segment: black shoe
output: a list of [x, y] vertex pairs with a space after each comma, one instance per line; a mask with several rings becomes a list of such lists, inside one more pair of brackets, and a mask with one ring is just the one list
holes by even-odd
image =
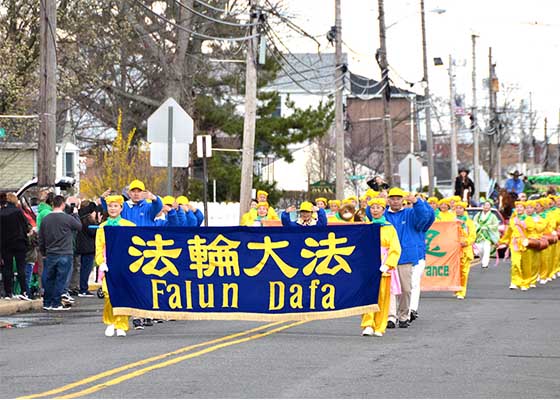
[[392, 321], [388, 321], [387, 326], [388, 329], [392, 329], [396, 328], [396, 326], [394, 322]]
[[410, 320], [411, 322], [417, 319], [418, 319], [418, 312], [414, 310], [411, 310], [410, 316]]
[[71, 289], [70, 288], [69, 293], [71, 296], [75, 296], [79, 295], [80, 292], [79, 289], [73, 288], [75, 289]]
[[153, 319], [154, 324], [155, 323], [159, 323], [157, 324], [162, 323], [166, 322], [162, 319]]
[[135, 330], [144, 330], [144, 325], [141, 319], [133, 319], [133, 326]]
[[406, 321], [399, 321], [399, 328], [408, 328], [409, 326], [409, 325], [408, 321], [404, 320]]
[[153, 320], [149, 318], [145, 318], [147, 319], [144, 319], [144, 326], [153, 326]]

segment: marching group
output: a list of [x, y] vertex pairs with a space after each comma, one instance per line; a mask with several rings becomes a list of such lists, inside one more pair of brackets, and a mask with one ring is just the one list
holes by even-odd
[[[459, 299], [465, 299], [470, 268], [475, 252], [480, 255], [483, 268], [488, 268], [490, 253], [500, 247], [508, 247], [511, 255], [511, 289], [527, 290], [538, 283], [544, 284], [560, 275], [560, 248], [557, 240], [560, 229], [560, 196], [553, 196], [533, 201], [518, 201], [506, 232], [501, 238], [498, 229], [499, 221], [491, 211], [491, 200], [483, 201], [483, 210], [472, 219], [466, 214], [467, 204], [458, 196], [441, 199], [406, 192], [399, 188], [377, 182], [376, 190], [370, 189], [360, 197], [352, 196], [343, 200], [331, 200], [321, 197], [312, 202], [303, 201], [298, 208], [290, 206], [279, 216], [268, 203], [268, 193], [260, 189], [248, 212], [241, 217], [241, 226], [266, 226], [265, 221], [276, 221], [284, 226], [324, 226], [329, 224], [362, 223], [380, 223], [381, 255], [381, 278], [378, 301], [379, 311], [362, 315], [361, 326], [363, 336], [383, 336], [387, 328], [407, 328], [418, 316], [421, 278], [425, 267], [426, 253], [425, 234], [435, 221], [457, 221], [460, 234], [461, 256], [461, 289], [454, 294]], [[24, 214], [14, 194], [0, 194], [0, 249], [5, 298], [13, 298], [13, 265], [15, 265], [20, 289], [19, 299], [29, 300], [33, 276], [38, 276], [43, 290], [43, 309], [47, 311], [61, 311], [69, 309], [74, 301], [73, 296], [94, 297], [88, 290], [88, 280], [95, 262], [98, 268], [105, 300], [103, 315], [106, 336], [126, 336], [129, 317], [114, 315], [103, 274], [109, 270], [106, 262], [104, 226], [200, 226], [204, 218], [202, 212], [191, 205], [187, 197], [157, 196], [146, 190], [144, 182], [133, 180], [122, 195], [114, 195], [107, 189], [96, 202], [72, 202], [62, 196], [45, 191], [37, 208], [36, 227]], [[133, 317], [133, 328], [140, 329], [160, 321]], [[290, 215], [298, 210], [299, 214], [294, 221]]]

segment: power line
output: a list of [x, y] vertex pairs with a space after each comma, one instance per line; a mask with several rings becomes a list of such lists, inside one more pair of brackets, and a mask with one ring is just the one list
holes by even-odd
[[173, 26], [178, 29], [186, 32], [198, 37], [209, 40], [224, 41], [243, 41], [256, 38], [261, 35], [257, 34], [241, 37], [217, 37], [200, 33], [195, 31], [190, 30], [170, 20], [154, 11], [149, 7], [144, 4], [141, 0], [131, 0], [156, 17]]
[[218, 19], [208, 16], [193, 9], [184, 4], [179, 0], [174, 0], [174, 2], [180, 6], [182, 8], [190, 12], [195, 15], [199, 16], [210, 21], [225, 25], [237, 27], [248, 27], [255, 26], [259, 24], [259, 22], [249, 23], [245, 24], [241, 24], [227, 21]]

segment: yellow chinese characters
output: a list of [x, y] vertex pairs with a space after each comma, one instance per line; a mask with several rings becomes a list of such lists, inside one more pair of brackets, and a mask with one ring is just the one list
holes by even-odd
[[197, 235], [192, 239], [188, 240], [190, 258], [192, 263], [190, 264], [189, 269], [197, 271], [197, 278], [210, 277], [214, 274], [217, 268], [219, 277], [235, 275], [233, 276], [239, 276], [240, 272], [237, 249], [240, 243], [239, 241], [233, 241], [226, 238], [221, 233], [210, 244], [206, 244], [206, 239]]
[[[304, 243], [309, 247], [327, 246], [327, 249], [319, 249], [314, 252], [308, 249], [302, 249], [300, 255], [305, 258], [313, 258], [313, 260], [306, 265], [303, 270], [304, 275], [309, 276], [314, 272], [318, 275], [328, 274], [332, 276], [342, 270], [348, 273], [352, 273], [351, 268], [347, 262], [342, 256], [348, 256], [352, 254], [356, 246], [350, 246], [337, 248], [337, 245], [348, 243], [348, 238], [336, 238], [335, 233], [330, 232], [327, 239], [322, 240], [318, 242], [312, 238], [307, 238]], [[330, 264], [333, 258], [338, 264], [330, 268]], [[325, 259], [317, 265], [317, 260], [323, 258]]]
[[284, 275], [289, 278], [293, 278], [299, 270], [291, 266], [284, 262], [273, 250], [289, 247], [289, 242], [287, 241], [272, 242], [269, 236], [264, 236], [264, 243], [249, 242], [247, 245], [248, 249], [253, 250], [264, 250], [264, 255], [260, 262], [250, 268], [245, 268], [244, 271], [247, 276], [253, 277], [259, 274], [270, 257], [274, 260]]
[[[180, 255], [183, 249], [164, 249], [165, 246], [174, 246], [174, 240], [163, 240], [161, 234], [156, 234], [154, 240], [144, 241], [140, 236], [132, 236], [132, 243], [137, 246], [147, 247], [151, 247], [151, 249], [140, 250], [134, 246], [130, 246], [128, 250], [129, 255], [140, 258], [131, 264], [129, 268], [131, 272], [136, 273], [141, 269], [145, 275], [155, 275], [161, 278], [168, 273], [178, 276], [179, 274], [177, 268], [168, 258], [177, 259]], [[165, 267], [158, 270], [157, 265], [160, 259]], [[153, 259], [145, 264], [144, 263], [145, 259]]]

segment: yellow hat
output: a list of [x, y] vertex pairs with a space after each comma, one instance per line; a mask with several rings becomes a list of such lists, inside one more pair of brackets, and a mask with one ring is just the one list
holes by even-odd
[[168, 196], [163, 197], [162, 201], [164, 205], [173, 205], [174, 201], [175, 203], [175, 198], [172, 196], [168, 195]]
[[526, 206], [526, 202], [522, 201], [515, 201], [514, 205], [516, 206], [520, 205], [524, 207]]
[[465, 209], [466, 209], [468, 205], [467, 202], [460, 201], [456, 201], [458, 202], [455, 202], [455, 207], [461, 207]]
[[262, 194], [263, 195], [267, 197], [268, 197], [268, 193], [266, 191], [262, 190], [258, 190], [257, 193], [257, 197]]
[[350, 195], [347, 199], [347, 200], [352, 201], [353, 201], [357, 202], [358, 200], [357, 196], [353, 195], [351, 197]]
[[189, 201], [187, 197], [185, 196], [178, 196], [176, 199], [177, 204], [180, 205], [185, 205], [189, 203]]
[[124, 202], [124, 198], [121, 196], [123, 195], [110, 195], [105, 198], [106, 203], [108, 204], [115, 203], [119, 203], [121, 206]]
[[368, 203], [368, 204], [371, 208], [373, 205], [378, 205], [383, 207], [386, 208], [386, 200], [383, 198], [373, 198], [375, 199], [371, 199]]
[[311, 202], [305, 201], [301, 203], [300, 207], [300, 211], [305, 211], [312, 212], [313, 210], [313, 205]]
[[330, 205], [336, 204], [337, 205], [340, 207], [341, 205], [341, 201], [339, 200], [334, 199], [336, 200], [329, 200], [328, 203]]
[[352, 204], [352, 200], [349, 198], [345, 198], [347, 199], [342, 200], [342, 205], [347, 204]]
[[396, 187], [394, 187], [389, 190], [388, 197], [396, 196], [400, 197], [404, 197], [406, 196], [406, 192], [402, 190], [403, 189]]
[[379, 192], [372, 190], [374, 189], [369, 188], [365, 193], [365, 196], [372, 198], [375, 198], [379, 196]]
[[359, 199], [360, 201], [365, 200], [366, 200], [367, 197], [366, 194], [364, 194], [360, 196]]
[[443, 198], [438, 201], [438, 205], [446, 204], [449, 205], [450, 203], [450, 198]]
[[529, 206], [534, 208], [536, 205], [536, 201], [534, 200], [530, 200], [526, 201], [526, 206]]
[[436, 197], [429, 197], [427, 200], [428, 203], [438, 203], [438, 198]]
[[133, 180], [130, 184], [129, 186], [129, 190], [138, 189], [145, 191], [145, 186], [143, 182], [139, 180]]
[[315, 199], [315, 203], [319, 202], [317, 201], [321, 201], [325, 204], [327, 204], [327, 199], [323, 197], [319, 197]]
[[452, 196], [451, 195], [450, 200], [451, 200], [455, 202], [457, 202], [461, 201], [461, 197], [456, 195]]
[[262, 207], [266, 207], [268, 210], [269, 206], [269, 203], [267, 202], [258, 202], [257, 204], [257, 208]]

